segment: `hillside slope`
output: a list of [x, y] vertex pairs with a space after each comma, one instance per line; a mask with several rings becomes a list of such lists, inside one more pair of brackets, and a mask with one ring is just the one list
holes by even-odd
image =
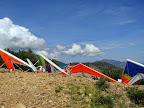
[[[90, 78], [83, 77], [69, 76], [64, 75], [56, 73], [49, 74], [47, 73], [38, 73], [22, 72], [18, 70], [14, 72], [10, 72], [6, 69], [2, 69], [0, 72], [0, 95], [1, 93], [0, 100], [0, 107], [11, 108], [11, 107], [15, 107], [19, 105], [30, 108], [30, 107], [34, 108], [53, 108], [51, 107], [60, 108], [67, 108], [71, 107], [86, 108], [90, 108], [92, 104], [92, 99], [94, 95], [96, 97], [100, 95], [109, 96], [110, 96], [114, 102], [114, 107], [127, 107], [134, 106], [138, 108], [139, 106], [135, 105], [127, 98], [125, 90], [126, 90], [126, 87], [131, 87], [132, 85], [116, 83], [108, 82], [110, 84], [110, 88], [104, 92], [105, 91], [102, 92], [94, 86], [97, 81]], [[138, 86], [142, 89], [144, 89], [143, 86]]]

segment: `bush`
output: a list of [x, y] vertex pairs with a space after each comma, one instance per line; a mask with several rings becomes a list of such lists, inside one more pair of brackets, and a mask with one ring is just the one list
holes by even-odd
[[94, 100], [92, 100], [92, 104], [93, 103], [92, 105], [91, 103], [92, 107], [96, 107], [105, 106], [107, 108], [111, 108], [115, 105], [114, 104], [112, 100], [109, 96], [104, 96], [102, 95], [100, 96]]
[[105, 78], [100, 78], [98, 82], [96, 82], [96, 87], [97, 87], [103, 91], [105, 91], [108, 87], [109, 89], [109, 84], [106, 83], [107, 79]]
[[144, 106], [144, 90], [140, 90], [136, 87], [130, 87], [132, 88], [127, 88], [127, 92], [128, 96], [132, 102], [134, 102], [136, 104]]
[[134, 85], [144, 85], [144, 79], [142, 79], [138, 81], [133, 84]]
[[58, 93], [64, 88], [62, 86], [58, 86], [55, 90], [56, 93]]

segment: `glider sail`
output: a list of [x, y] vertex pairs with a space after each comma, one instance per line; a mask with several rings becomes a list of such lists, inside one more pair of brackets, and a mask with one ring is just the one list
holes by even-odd
[[14, 71], [15, 69], [14, 65], [12, 64], [15, 63], [22, 65], [27, 66], [33, 69], [29, 64], [17, 57], [2, 49], [0, 49], [0, 55], [6, 65], [8, 69]]
[[44, 67], [47, 69], [48, 62], [50, 65], [51, 65], [56, 68], [63, 73], [67, 74], [68, 75], [65, 71], [58, 66], [50, 60], [41, 54], [39, 54], [41, 60]]
[[124, 71], [122, 78], [122, 83], [128, 83], [132, 84], [136, 82], [141, 79], [144, 79], [144, 65], [128, 59], [127, 60]]
[[71, 71], [71, 75], [76, 76], [91, 76], [102, 77], [106, 78], [111, 81], [113, 82], [117, 82], [117, 81], [99, 72], [87, 66], [80, 63], [80, 64], [73, 66]]
[[31, 61], [27, 58], [27, 60], [30, 66], [32, 67], [33, 71], [37, 71], [36, 67], [35, 67]]
[[43, 57], [39, 55], [41, 61], [43, 66], [45, 69], [46, 71], [47, 69], [47, 72], [51, 73], [52, 72], [51, 69], [50, 65]]

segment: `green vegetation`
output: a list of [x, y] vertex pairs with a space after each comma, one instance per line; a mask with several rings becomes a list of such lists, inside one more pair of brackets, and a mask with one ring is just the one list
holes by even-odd
[[122, 75], [122, 72], [123, 70], [119, 68], [120, 69], [110, 70], [103, 70], [102, 73], [116, 80], [121, 79]]
[[99, 69], [100, 71], [107, 70], [105, 71], [109, 70], [112, 70], [119, 69], [119, 68], [111, 64], [103, 62], [97, 62], [93, 63], [83, 63], [86, 65], [93, 68]]
[[[112, 100], [109, 96], [105, 96], [101, 95], [99, 97], [94, 100], [91, 100], [95, 103], [93, 105], [95, 104], [97, 107], [103, 106], [107, 108], [111, 108], [115, 105], [114, 104]], [[93, 107], [95, 106], [91, 106]]]
[[56, 93], [58, 93], [64, 88], [62, 86], [58, 86], [55, 90]]
[[138, 81], [133, 84], [134, 85], [144, 85], [144, 79], [142, 79]]
[[0, 70], [0, 73], [6, 73], [8, 71]]
[[36, 56], [32, 51], [31, 49], [28, 49], [28, 51], [21, 50], [23, 51], [19, 50], [18, 52], [15, 52], [11, 50], [8, 48], [5, 49], [5, 50], [10, 53], [23, 60], [24, 60], [25, 62], [28, 57], [34, 64], [37, 60], [37, 57]]
[[140, 90], [136, 87], [130, 87], [132, 88], [127, 88], [127, 92], [128, 96], [133, 103], [134, 101], [134, 103], [139, 105], [144, 106], [144, 90]]
[[57, 63], [59, 62], [54, 59], [50, 60], [56, 64], [56, 65], [61, 66]]
[[96, 87], [102, 90], [103, 91], [104, 91], [109, 88], [109, 84], [106, 83], [106, 81], [109, 81], [105, 78], [101, 78], [97, 81], [99, 82], [96, 82]]
[[68, 88], [67, 86], [68, 90], [64, 92], [72, 97], [71, 98], [71, 105], [73, 106], [77, 105], [77, 107], [90, 108], [100, 108], [98, 107], [107, 108], [112, 108], [114, 106], [114, 102], [112, 100], [111, 96], [105, 96], [103, 95], [103, 91], [101, 90], [105, 90], [109, 88], [109, 84], [106, 83], [106, 80], [108, 79], [103, 78], [102, 77], [99, 81], [92, 85], [74, 85], [73, 83], [69, 83], [67, 84]]

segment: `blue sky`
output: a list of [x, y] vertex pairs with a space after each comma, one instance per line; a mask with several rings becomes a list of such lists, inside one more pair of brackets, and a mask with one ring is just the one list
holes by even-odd
[[[40, 48], [35, 48], [30, 46], [35, 52], [44, 50], [48, 53], [54, 54], [58, 54], [58, 60], [65, 62], [92, 62], [97, 60], [106, 59], [111, 59], [123, 61], [126, 61], [126, 59], [131, 59], [140, 62], [144, 63], [144, 0], [27, 0], [23, 1], [19, 0], [0, 0], [0, 20], [6, 17], [10, 19], [14, 23], [12, 24], [18, 25], [24, 27], [28, 29], [30, 33], [39, 38], [41, 38], [45, 41], [45, 45]], [[71, 54], [70, 55], [70, 51], [74, 49], [71, 47], [75, 45], [76, 44], [75, 48], [80, 46], [83, 51]], [[60, 53], [56, 49], [57, 44], [65, 47], [65, 51]], [[85, 48], [87, 44], [92, 45], [88, 48], [94, 47], [90, 50], [96, 49], [91, 54], [87, 54], [92, 52], [87, 50]], [[98, 50], [99, 54], [94, 54], [95, 51]], [[15, 47], [18, 49], [24, 48], [26, 47]], [[11, 44], [12, 48], [16, 46]], [[86, 52], [84, 54], [84, 48]]]

